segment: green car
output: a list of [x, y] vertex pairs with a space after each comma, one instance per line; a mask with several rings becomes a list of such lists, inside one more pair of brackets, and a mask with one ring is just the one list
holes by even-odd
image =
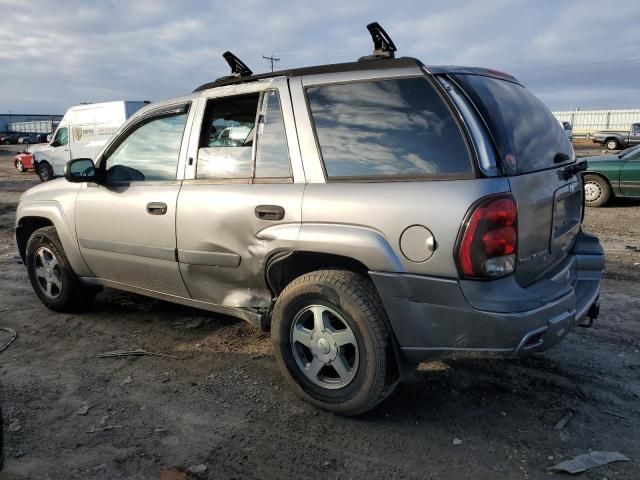
[[585, 202], [587, 206], [598, 207], [603, 206], [613, 197], [640, 198], [640, 146], [634, 146], [617, 154], [611, 155], [588, 157], [588, 168], [584, 175], [585, 189]]

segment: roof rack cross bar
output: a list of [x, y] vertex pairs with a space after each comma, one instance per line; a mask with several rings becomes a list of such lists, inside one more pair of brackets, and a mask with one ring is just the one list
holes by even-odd
[[363, 59], [384, 58], [394, 58], [397, 48], [390, 37], [378, 22], [373, 22], [367, 25], [368, 30], [371, 35], [374, 45], [374, 54], [368, 57], [363, 57]]

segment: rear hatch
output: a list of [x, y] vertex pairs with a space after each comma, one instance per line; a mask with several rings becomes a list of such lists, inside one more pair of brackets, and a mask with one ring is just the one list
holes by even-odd
[[579, 174], [565, 177], [565, 168], [576, 161], [574, 151], [562, 127], [545, 105], [530, 92], [510, 77], [501, 78], [474, 74], [454, 74], [453, 78], [466, 92], [483, 119], [493, 140], [505, 174], [509, 177], [511, 188], [518, 207], [518, 244], [515, 276], [518, 283], [524, 286], [544, 275], [567, 256], [581, 227], [582, 211], [582, 184]]

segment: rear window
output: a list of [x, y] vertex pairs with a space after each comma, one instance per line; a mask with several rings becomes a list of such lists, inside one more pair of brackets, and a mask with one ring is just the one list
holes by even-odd
[[424, 177], [471, 177], [474, 173], [465, 138], [448, 107], [425, 77], [400, 79], [371, 81], [314, 87], [307, 88], [307, 95], [327, 176], [332, 179], [383, 177], [407, 178]]
[[562, 127], [545, 105], [523, 86], [509, 81], [477, 75], [458, 74], [453, 77], [462, 86], [478, 109], [493, 136], [500, 157], [507, 174], [516, 175], [546, 169], [573, 161], [573, 149]]

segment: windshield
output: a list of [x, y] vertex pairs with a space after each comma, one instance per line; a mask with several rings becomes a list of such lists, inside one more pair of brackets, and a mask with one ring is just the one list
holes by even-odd
[[640, 146], [636, 146], [625, 149], [618, 156], [619, 159], [621, 159], [629, 157], [629, 156], [634, 154], [640, 152]]
[[523, 86], [513, 82], [480, 75], [456, 74], [454, 78], [463, 88], [476, 106], [487, 125], [493, 138], [505, 172], [509, 175], [516, 175], [551, 168], [574, 161], [574, 152], [563, 128], [544, 104]]

